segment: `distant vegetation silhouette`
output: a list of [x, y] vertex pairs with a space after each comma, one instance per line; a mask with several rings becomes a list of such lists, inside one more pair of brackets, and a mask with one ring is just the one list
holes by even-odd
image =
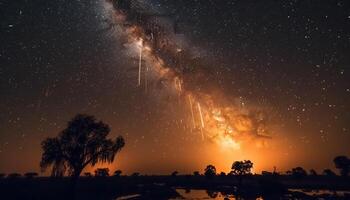
[[312, 169], [309, 171], [309, 175], [312, 176], [316, 176], [319, 174], [315, 171], [317, 170]]
[[209, 178], [210, 178], [216, 175], [216, 170], [215, 166], [211, 165], [209, 165], [205, 168], [204, 173], [204, 175]]
[[175, 177], [176, 176], [180, 173], [177, 171], [175, 171], [171, 173], [171, 176]]
[[95, 170], [95, 177], [108, 177], [109, 175], [109, 169], [107, 168], [99, 168]]
[[116, 170], [113, 175], [118, 177], [121, 176], [122, 172], [121, 170]]
[[350, 159], [345, 156], [336, 156], [338, 157], [334, 158], [333, 162], [334, 162], [336, 168], [339, 169], [341, 175], [344, 176], [348, 176], [350, 171]]
[[136, 177], [140, 176], [140, 173], [138, 172], [136, 172], [131, 175], [132, 177]]
[[23, 175], [27, 178], [33, 178], [38, 176], [38, 173], [34, 172], [28, 172]]
[[84, 175], [86, 177], [92, 177], [92, 173], [90, 172], [85, 172]]
[[330, 169], [326, 169], [323, 171], [323, 175], [328, 176], [336, 176], [336, 174]]
[[22, 175], [18, 173], [11, 173], [7, 175], [7, 178], [13, 178], [11, 179], [15, 178], [19, 178], [23, 176]]
[[251, 171], [253, 167], [253, 163], [249, 160], [246, 160], [242, 161], [236, 161], [233, 163], [231, 169], [233, 170], [230, 173], [230, 174], [235, 175], [244, 175], [251, 174]]
[[304, 177], [308, 175], [307, 174], [306, 170], [305, 170], [301, 167], [295, 167], [297, 168], [293, 168], [291, 172], [291, 175], [296, 178], [299, 179]]
[[193, 176], [200, 176], [200, 172], [198, 171], [194, 171], [193, 174]]
[[68, 122], [68, 127], [61, 132], [57, 137], [52, 138], [48, 138], [42, 142], [42, 150], [43, 148], [42, 158], [40, 164], [43, 172], [49, 167], [52, 167], [51, 175], [57, 177], [63, 176], [67, 173], [74, 181], [78, 178], [85, 167], [89, 165], [93, 166], [99, 162], [104, 163], [109, 163], [113, 162], [116, 155], [125, 145], [124, 139], [120, 136], [114, 139], [106, 139], [110, 131], [110, 127], [101, 121], [97, 121], [94, 116], [78, 114], [72, 120]]

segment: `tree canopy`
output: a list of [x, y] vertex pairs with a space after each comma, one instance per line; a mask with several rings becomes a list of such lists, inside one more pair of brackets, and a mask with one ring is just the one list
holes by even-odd
[[40, 164], [42, 171], [45, 171], [47, 168], [52, 167], [52, 176], [62, 176], [67, 174], [74, 177], [78, 177], [84, 168], [89, 165], [95, 166], [98, 162], [107, 163], [112, 163], [117, 153], [123, 148], [125, 144], [124, 140], [121, 136], [117, 137], [113, 140], [107, 138], [110, 131], [110, 127], [101, 121], [97, 121], [94, 116], [78, 114], [72, 120], [68, 122], [68, 126], [56, 137], [48, 138], [42, 142], [42, 150], [43, 148], [42, 158]]
[[253, 167], [253, 163], [249, 160], [245, 160], [243, 161], [236, 161], [233, 163], [231, 168], [232, 170], [230, 174], [237, 175], [244, 175], [251, 174], [251, 171]]
[[217, 175], [216, 174], [216, 170], [215, 166], [211, 165], [209, 165], [205, 168], [204, 172], [205, 170], [205, 176], [210, 177]]

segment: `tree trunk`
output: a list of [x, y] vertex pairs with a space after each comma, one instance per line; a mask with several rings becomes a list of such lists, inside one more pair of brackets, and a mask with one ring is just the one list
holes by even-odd
[[71, 200], [75, 200], [76, 199], [77, 191], [77, 183], [82, 170], [80, 169], [76, 169], [78, 170], [74, 170], [74, 172], [71, 177], [71, 181], [70, 194], [69, 193]]

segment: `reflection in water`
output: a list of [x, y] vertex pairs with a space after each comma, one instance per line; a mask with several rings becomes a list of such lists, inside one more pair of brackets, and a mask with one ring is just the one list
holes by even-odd
[[227, 199], [234, 200], [236, 199], [232, 196], [225, 195], [225, 196], [220, 193], [222, 192], [211, 192], [204, 190], [190, 190], [180, 189], [176, 189], [176, 190], [183, 198], [188, 199], [211, 199], [224, 200], [225, 198]]
[[[236, 198], [232, 195], [225, 195], [220, 192], [213, 191], [207, 190], [196, 190], [176, 189], [177, 192], [185, 199], [192, 200], [197, 199], [195, 200], [206, 199], [225, 200], [236, 200]], [[255, 200], [262, 200], [264, 199], [260, 197]]]
[[290, 189], [287, 191], [292, 192], [298, 192], [311, 196], [329, 195], [333, 195], [338, 197], [342, 197], [350, 195], [350, 191], [332, 190], [316, 190], [298, 189]]
[[[170, 196], [165, 197], [165, 199], [171, 199], [175, 200], [179, 199], [198, 200], [210, 199], [221, 200], [248, 200], [246, 199], [253, 200], [251, 199], [257, 200], [272, 199], [268, 196], [264, 196], [264, 198], [257, 194], [251, 194], [255, 192], [249, 192], [250, 195], [246, 196], [236, 196], [231, 193], [227, 193], [223, 191], [221, 192], [211, 190], [197, 189], [185, 189], [173, 188], [179, 196], [175, 198], [176, 197], [169, 198]], [[321, 190], [299, 189], [288, 189], [287, 193], [274, 195], [270, 196], [275, 198], [274, 199], [307, 199], [313, 198], [318, 199], [336, 199], [340, 197], [342, 199], [350, 199], [350, 191], [332, 190]], [[142, 199], [143, 194], [136, 194], [134, 195], [129, 195], [117, 198], [116, 200], [123, 200]]]
[[120, 197], [119, 197], [115, 200], [129, 200], [137, 198], [141, 196], [142, 195], [136, 194], [135, 195], [131, 195]]

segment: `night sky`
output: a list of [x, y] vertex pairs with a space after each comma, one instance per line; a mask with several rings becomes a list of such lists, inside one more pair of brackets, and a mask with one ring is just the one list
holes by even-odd
[[[151, 174], [167, 174], [175, 170], [185, 174], [204, 169], [207, 164], [213, 164], [221, 171], [228, 172], [234, 160], [250, 159], [254, 163], [255, 171], [270, 170], [275, 166], [282, 171], [298, 166], [320, 170], [333, 166], [332, 159], [338, 155], [350, 155], [350, 2], [346, 0], [275, 0], [261, 1], [239, 0], [137, 0], [138, 11], [148, 14], [166, 15], [166, 25], [172, 26], [171, 19], [181, 23], [181, 34], [166, 36], [173, 42], [181, 41], [183, 48], [179, 54], [185, 54], [183, 61], [190, 72], [179, 71], [167, 58], [177, 55], [152, 52], [144, 55], [144, 64], [151, 73], [148, 88], [138, 85], [138, 52], [127, 28], [119, 26], [112, 6], [106, 0], [61, 0], [55, 1], [39, 0], [33, 1], [25, 0], [5, 1], [0, 2], [0, 173], [38, 171], [41, 154], [40, 142], [48, 137], [56, 136], [76, 113], [90, 114], [112, 126], [111, 138], [121, 134], [126, 140], [126, 145], [110, 168], [121, 169], [126, 173], [139, 172]], [[165, 67], [177, 75], [169, 76], [155, 71], [151, 57], [163, 57]], [[222, 123], [230, 124], [230, 133], [221, 134], [212, 124]], [[192, 119], [187, 97], [193, 100], [196, 115], [203, 111], [202, 121], [197, 117]], [[175, 79], [175, 89], [169, 86]]]

